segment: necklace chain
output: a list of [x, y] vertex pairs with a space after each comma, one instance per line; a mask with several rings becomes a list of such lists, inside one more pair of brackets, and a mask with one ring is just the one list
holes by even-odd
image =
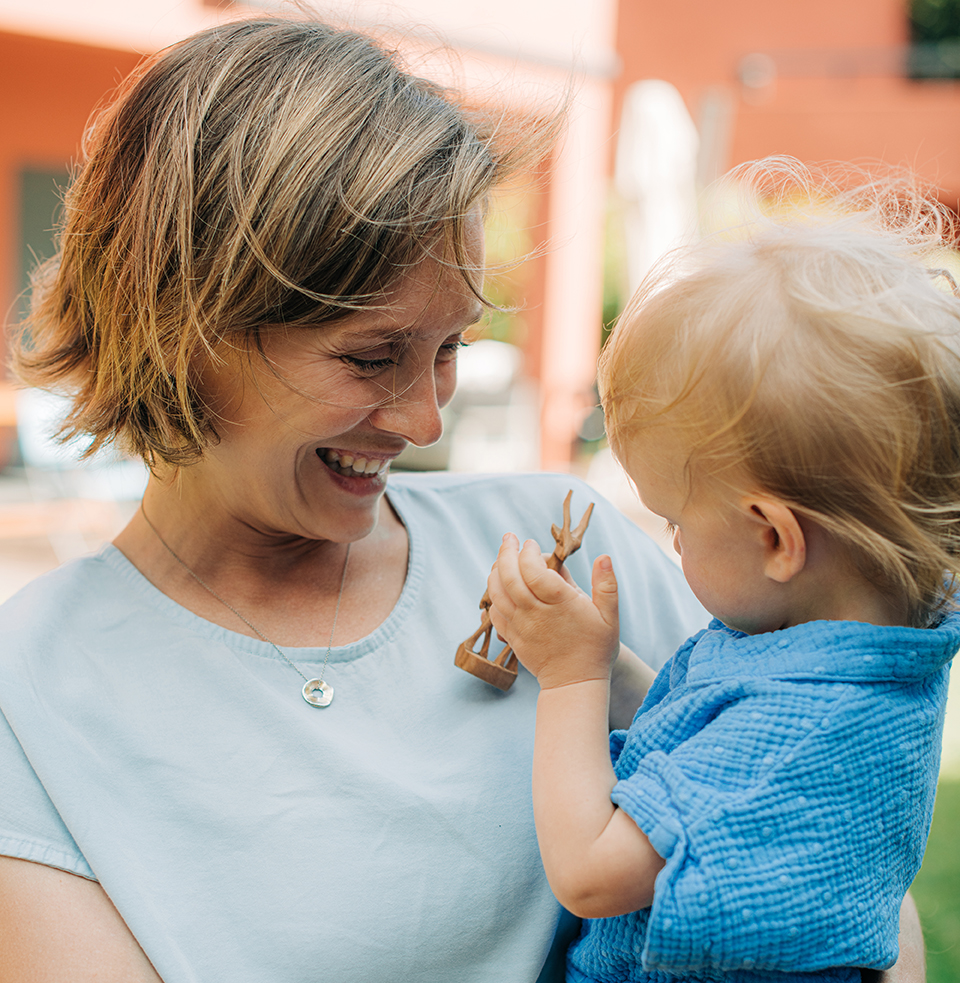
[[[335, 610], [324, 662], [318, 680], [310, 680], [292, 660], [285, 654], [283, 650], [197, 574], [186, 563], [169, 545], [149, 518], [141, 504], [140, 512], [160, 543], [175, 561], [204, 589], [253, 631], [262, 640], [272, 646], [278, 654], [304, 681], [307, 686], [316, 681], [318, 690], [324, 688], [324, 676], [329, 660], [347, 575], [351, 543], [347, 544]], [[327, 687], [332, 700], [332, 688]], [[325, 705], [317, 702], [311, 705]]]

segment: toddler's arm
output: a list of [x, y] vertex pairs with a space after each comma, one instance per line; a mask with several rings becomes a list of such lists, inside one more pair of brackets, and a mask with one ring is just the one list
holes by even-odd
[[652, 902], [655, 877], [665, 863], [633, 821], [611, 803], [610, 794], [616, 782], [610, 759], [607, 727], [611, 668], [619, 650], [616, 580], [609, 557], [602, 556], [594, 563], [591, 598], [548, 568], [536, 543], [528, 541], [521, 551], [515, 535], [506, 535], [488, 582], [493, 626], [513, 647], [519, 660], [536, 675], [541, 686], [537, 713], [533, 784], [534, 811], [540, 849], [549, 882], [560, 903], [580, 917], [607, 917], [643, 908]]

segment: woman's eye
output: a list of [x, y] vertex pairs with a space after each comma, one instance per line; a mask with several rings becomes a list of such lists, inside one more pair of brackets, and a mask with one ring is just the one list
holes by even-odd
[[389, 367], [397, 365], [397, 360], [391, 356], [376, 356], [364, 354], [350, 355], [345, 354], [340, 356], [341, 360], [348, 364], [365, 372], [369, 372], [373, 373], [384, 370]]
[[[393, 348], [381, 347], [369, 351], [338, 355], [342, 361], [363, 373], [374, 374], [399, 365], [405, 357], [403, 348], [399, 351]], [[439, 347], [436, 358], [440, 363], [456, 360], [458, 349], [468, 344], [459, 338], [443, 344]]]
[[676, 534], [678, 528], [676, 524], [666, 520], [665, 525], [665, 533], [670, 536], [672, 536]]
[[456, 359], [459, 349], [469, 347], [470, 343], [462, 339], [459, 339], [446, 343], [440, 346], [437, 358], [440, 361], [450, 361]]

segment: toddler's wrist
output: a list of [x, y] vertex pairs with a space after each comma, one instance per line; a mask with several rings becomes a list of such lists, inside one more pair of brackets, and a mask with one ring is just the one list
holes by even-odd
[[611, 674], [611, 667], [589, 666], [572, 667], [562, 669], [552, 669], [546, 666], [541, 673], [537, 675], [537, 680], [541, 690], [558, 689], [584, 683], [602, 683], [609, 686]]

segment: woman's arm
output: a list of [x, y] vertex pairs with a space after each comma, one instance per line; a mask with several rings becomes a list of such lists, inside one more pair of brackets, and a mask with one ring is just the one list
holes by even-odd
[[62, 983], [67, 978], [73, 983], [163, 983], [102, 888], [94, 882], [47, 866], [7, 857], [0, 857], [0, 983]]
[[879, 974], [874, 973], [872, 977], [864, 973], [864, 983], [875, 980], [879, 983], [926, 983], [924, 945], [921, 927], [915, 903], [911, 895], [907, 893], [902, 903], [900, 911], [899, 943], [900, 953], [898, 960], [891, 968]]

